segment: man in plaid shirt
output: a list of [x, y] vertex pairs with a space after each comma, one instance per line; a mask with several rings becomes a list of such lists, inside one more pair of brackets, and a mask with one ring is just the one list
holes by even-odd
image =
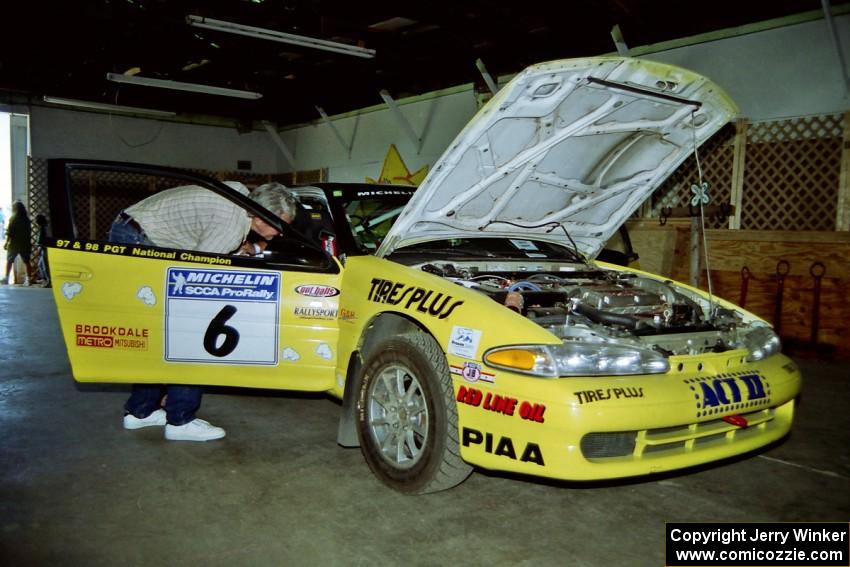
[[[251, 230], [267, 240], [279, 235], [277, 229], [226, 198], [200, 186], [189, 185], [172, 188], [155, 194], [121, 212], [111, 226], [109, 236], [110, 242], [147, 245], [220, 254], [237, 252]], [[201, 404], [202, 390], [199, 386], [166, 386], [136, 384], [125, 406], [124, 429], [135, 429], [151, 426], [165, 426], [165, 438], [171, 440], [205, 441], [224, 438], [226, 431], [194, 416]], [[297, 212], [297, 199], [283, 184], [270, 183], [257, 187], [251, 194], [243, 184], [236, 182], [224, 182], [230, 187], [251, 198], [287, 223], [291, 223]], [[160, 402], [167, 393], [164, 411]]]

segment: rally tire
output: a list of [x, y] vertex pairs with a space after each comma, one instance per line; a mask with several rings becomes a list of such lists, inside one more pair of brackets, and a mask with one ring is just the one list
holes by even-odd
[[393, 337], [375, 345], [363, 366], [357, 405], [357, 426], [362, 452], [373, 473], [387, 485], [403, 493], [422, 494], [448, 489], [464, 481], [473, 469], [460, 458], [457, 415], [452, 383], [445, 356], [434, 339], [425, 333], [418, 332]]

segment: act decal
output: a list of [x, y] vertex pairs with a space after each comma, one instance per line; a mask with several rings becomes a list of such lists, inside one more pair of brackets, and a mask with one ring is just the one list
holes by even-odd
[[171, 267], [166, 271], [165, 294], [166, 300], [165, 313], [166, 321], [165, 360], [173, 362], [188, 362], [273, 365], [278, 363], [278, 346], [281, 274], [277, 272]]
[[684, 380], [693, 394], [696, 402], [697, 417], [701, 417], [726, 413], [730, 411], [748, 410], [769, 405], [771, 401], [770, 385], [767, 379], [758, 373], [750, 372], [733, 372], [710, 377], [695, 378]]

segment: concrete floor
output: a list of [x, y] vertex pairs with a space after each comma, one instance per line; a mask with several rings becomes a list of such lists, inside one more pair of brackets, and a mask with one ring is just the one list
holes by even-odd
[[761, 454], [693, 471], [636, 481], [586, 485], [546, 482], [476, 471], [465, 483], [449, 491], [422, 497], [403, 496], [384, 487], [372, 475], [358, 451], [335, 445], [338, 405], [329, 398], [250, 390], [216, 390], [206, 396], [201, 415], [229, 430], [225, 441], [203, 444], [165, 442], [159, 428], [128, 432], [121, 428], [122, 407], [128, 387], [76, 385], [72, 380], [50, 290], [1, 286], [0, 299], [0, 565], [169, 566], [376, 565], [555, 565], [588, 566], [614, 565], [663, 566], [665, 521], [848, 521], [850, 517], [850, 364], [800, 361], [806, 377], [805, 391], [792, 437]]

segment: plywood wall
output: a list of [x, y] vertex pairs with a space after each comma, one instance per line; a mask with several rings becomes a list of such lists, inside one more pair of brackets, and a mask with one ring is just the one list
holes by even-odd
[[[778, 286], [777, 266], [781, 260], [788, 262], [788, 273], [785, 277], [780, 322], [781, 335], [789, 349], [802, 355], [809, 354], [809, 349], [799, 343], [811, 341], [816, 281], [811, 272], [813, 264], [820, 262], [826, 270], [820, 280], [821, 289], [817, 341], [829, 346], [819, 352], [834, 351], [836, 356], [850, 359], [850, 232], [741, 231], [707, 230], [713, 291], [719, 296], [739, 304], [742, 299], [742, 270], [745, 266], [750, 272], [743, 307], [776, 325]], [[632, 224], [630, 230], [633, 246], [640, 255], [641, 268], [682, 281], [688, 281], [688, 247], [691, 228], [678, 222], [662, 227], [645, 221]], [[708, 289], [704, 270], [700, 288]]]

